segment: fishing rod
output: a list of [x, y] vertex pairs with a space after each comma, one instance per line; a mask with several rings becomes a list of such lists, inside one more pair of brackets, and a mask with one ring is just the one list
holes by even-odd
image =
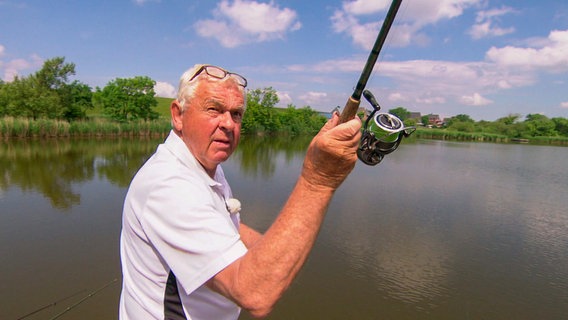
[[371, 92], [364, 89], [375, 65], [394, 20], [403, 0], [393, 0], [365, 65], [356, 86], [354, 91], [348, 100], [343, 111], [340, 116], [340, 123], [346, 122], [355, 116], [359, 107], [362, 94], [373, 107], [373, 110], [366, 120], [363, 129], [360, 146], [357, 151], [358, 156], [361, 161], [368, 165], [375, 165], [381, 162], [385, 155], [390, 153], [397, 149], [403, 137], [408, 137], [416, 129], [413, 127], [405, 127], [402, 121], [394, 115], [387, 113], [379, 113], [380, 106]]

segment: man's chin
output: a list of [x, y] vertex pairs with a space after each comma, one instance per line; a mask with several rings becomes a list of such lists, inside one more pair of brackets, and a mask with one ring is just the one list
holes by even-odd
[[231, 151], [225, 150], [227, 151], [220, 151], [216, 152], [213, 158], [217, 163], [221, 163], [227, 160], [229, 160], [228, 159], [232, 153], [232, 151]]

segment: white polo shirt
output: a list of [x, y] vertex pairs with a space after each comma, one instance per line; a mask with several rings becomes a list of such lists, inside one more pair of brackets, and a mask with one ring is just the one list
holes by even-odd
[[120, 240], [123, 281], [119, 312], [121, 320], [158, 319], [237, 319], [240, 311], [238, 306], [223, 296], [211, 290], [204, 284], [217, 273], [246, 253], [247, 249], [240, 239], [238, 230], [239, 214], [230, 215], [224, 200], [231, 198], [232, 194], [221, 167], [217, 168], [215, 178], [211, 179], [180, 138], [172, 131], [164, 143], [158, 146], [156, 153], [143, 165], [134, 178], [127, 193], [123, 210], [123, 225]]

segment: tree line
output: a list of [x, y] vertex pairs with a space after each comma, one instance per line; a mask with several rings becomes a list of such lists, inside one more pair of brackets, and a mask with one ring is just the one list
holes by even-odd
[[98, 107], [102, 109], [104, 114], [115, 121], [124, 122], [140, 119], [147, 120], [158, 119], [158, 114], [153, 108], [157, 105], [154, 89], [155, 81], [146, 76], [140, 76], [128, 79], [117, 78], [111, 81], [102, 89], [98, 87], [94, 90], [89, 86], [77, 80], [71, 82], [69, 78], [75, 74], [75, 63], [66, 63], [64, 57], [57, 57], [45, 61], [40, 70], [26, 77], [15, 77], [13, 81], [7, 82], [0, 81], [0, 117], [9, 117], [33, 119], [53, 119], [69, 121], [83, 120], [87, 118], [87, 111]]
[[[102, 88], [93, 88], [79, 81], [70, 81], [70, 77], [75, 75], [75, 64], [65, 62], [65, 58], [57, 57], [45, 61], [40, 70], [25, 77], [16, 77], [10, 82], [0, 81], [0, 118], [21, 118], [34, 120], [51, 119], [72, 122], [89, 120], [88, 110], [101, 110], [103, 116], [117, 123], [129, 123], [135, 121], [151, 121], [159, 119], [160, 115], [156, 110], [157, 102], [154, 89], [156, 82], [147, 76], [139, 76], [131, 78], [117, 78], [109, 82]], [[242, 127], [243, 132], [287, 132], [291, 134], [312, 133], [320, 129], [326, 119], [309, 107], [297, 108], [291, 104], [284, 110], [275, 107], [279, 100], [276, 92], [272, 87], [247, 91], [247, 105]]]
[[[470, 133], [485, 133], [502, 135], [511, 138], [551, 137], [568, 137], [568, 119], [560, 117], [549, 118], [541, 114], [527, 114], [523, 120], [521, 114], [511, 114], [493, 121], [475, 121], [469, 115], [463, 114], [459, 114], [450, 118], [439, 127], [451, 131]], [[389, 112], [396, 115], [407, 125], [416, 125], [419, 121], [424, 124], [428, 124], [428, 116], [422, 116], [420, 120], [410, 118], [410, 112], [406, 109], [402, 107], [390, 109]]]
[[[126, 124], [134, 122], [159, 120], [160, 116], [156, 110], [157, 104], [154, 88], [156, 82], [147, 76], [138, 76], [131, 78], [117, 78], [109, 82], [102, 88], [93, 88], [77, 80], [71, 82], [69, 78], [75, 74], [75, 64], [66, 62], [64, 57], [56, 57], [45, 61], [40, 70], [25, 77], [16, 77], [10, 82], [0, 81], [0, 118], [10, 118], [38, 120], [49, 119], [68, 122], [89, 121], [88, 110], [98, 110], [110, 121]], [[284, 108], [276, 108], [279, 101], [276, 91], [270, 87], [260, 89], [248, 90], [246, 111], [243, 119], [242, 130], [246, 133], [284, 133], [292, 135], [317, 132], [327, 119], [308, 106], [297, 108], [291, 104]], [[470, 133], [477, 132], [503, 135], [512, 138], [523, 138], [543, 136], [550, 137], [568, 137], [568, 118], [549, 118], [540, 114], [529, 114], [523, 120], [520, 114], [512, 114], [493, 121], [475, 121], [465, 114], [459, 114], [449, 119], [441, 128], [453, 131]], [[402, 107], [398, 107], [388, 111], [396, 115], [408, 125], [414, 125], [421, 120], [410, 118], [410, 112]], [[427, 123], [427, 119], [422, 119], [422, 123]]]

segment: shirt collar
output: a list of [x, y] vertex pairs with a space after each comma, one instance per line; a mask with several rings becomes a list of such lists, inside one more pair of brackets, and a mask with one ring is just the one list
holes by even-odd
[[211, 178], [207, 173], [201, 164], [197, 160], [194, 156], [181, 138], [172, 130], [171, 130], [167, 138], [164, 143], [165, 147], [169, 150], [185, 165], [190, 168], [196, 170], [211, 187], [221, 186], [220, 179], [223, 175], [221, 166], [218, 165], [215, 175], [215, 179]]

